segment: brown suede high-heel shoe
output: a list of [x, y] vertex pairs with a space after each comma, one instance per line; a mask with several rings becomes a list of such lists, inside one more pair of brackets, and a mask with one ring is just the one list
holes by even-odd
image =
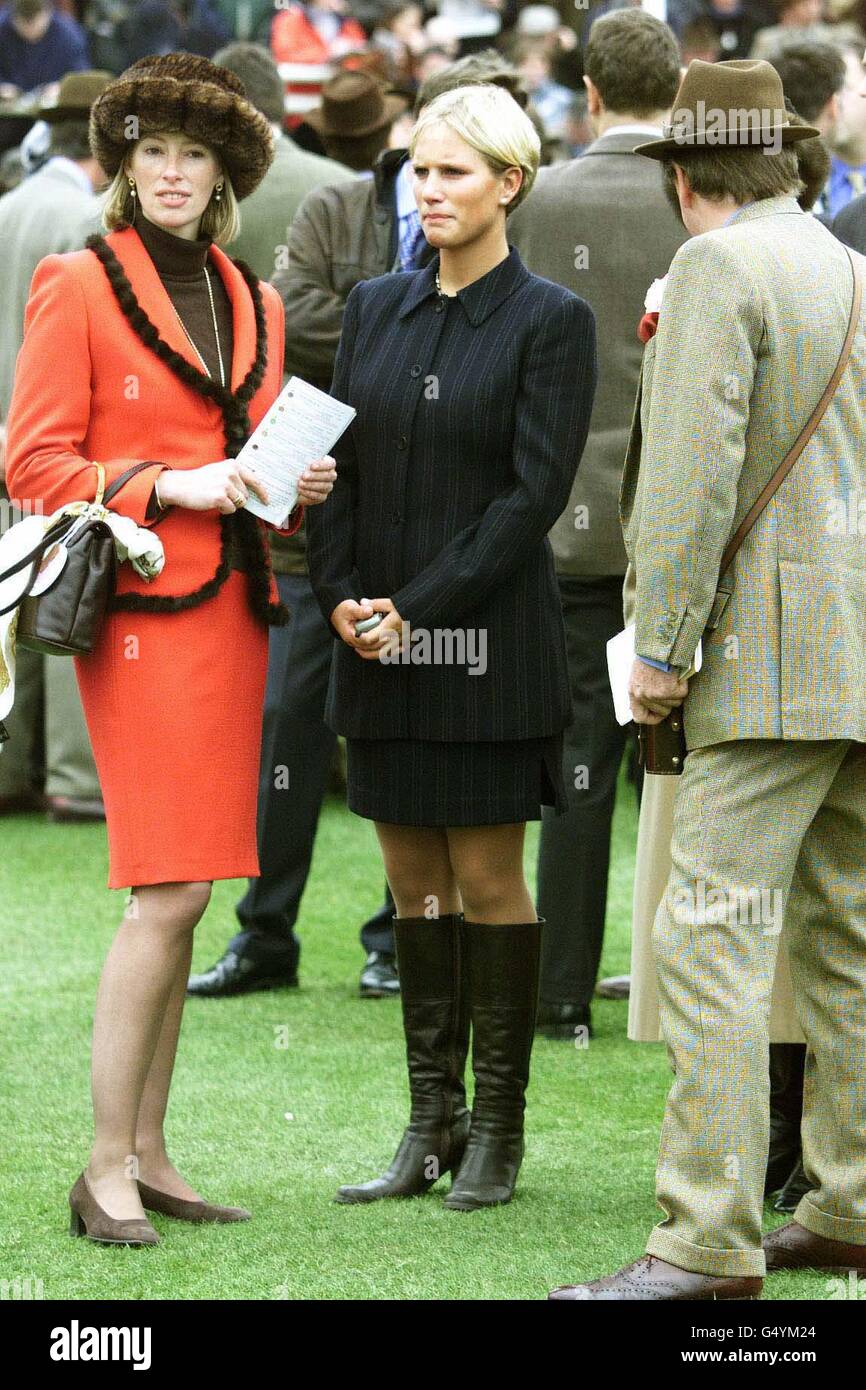
[[138, 1186], [142, 1204], [147, 1209], [180, 1220], [195, 1223], [226, 1223], [244, 1221], [251, 1219], [251, 1213], [243, 1208], [223, 1206], [206, 1202], [181, 1199], [152, 1188], [140, 1180]]
[[111, 1217], [99, 1204], [91, 1190], [83, 1171], [69, 1193], [69, 1203], [71, 1211], [70, 1235], [83, 1236], [98, 1243], [121, 1244], [133, 1246], [154, 1245], [159, 1244], [159, 1235], [146, 1218], [136, 1218], [119, 1220]]

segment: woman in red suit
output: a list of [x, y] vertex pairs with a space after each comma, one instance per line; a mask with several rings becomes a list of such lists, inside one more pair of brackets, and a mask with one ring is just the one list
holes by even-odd
[[[75, 663], [107, 812], [111, 888], [131, 886], [131, 896], [101, 976], [94, 1021], [92, 1086], [96, 1135], [89, 1163], [70, 1193], [73, 1232], [98, 1240], [136, 1244], [157, 1242], [144, 1208], [195, 1221], [247, 1219], [249, 1212], [203, 1202], [167, 1158], [163, 1125], [190, 963], [193, 931], [208, 902], [213, 879], [257, 875], [256, 806], [269, 625], [287, 621], [270, 569], [264, 524], [243, 509], [251, 492], [266, 496], [254, 474], [234, 459], [281, 389], [284, 335], [282, 302], [276, 292], [213, 244], [237, 234], [237, 203], [258, 185], [273, 157], [269, 124], [247, 101], [238, 78], [198, 56], [174, 54], [141, 60], [105, 89], [91, 112], [91, 143], [97, 160], [114, 179], [104, 214], [109, 236], [89, 238], [85, 251], [43, 259], [34, 275], [8, 425], [9, 493], [32, 511], [38, 497], [47, 516], [70, 500], [95, 498], [98, 461], [108, 483], [138, 465], [110, 505], [143, 526], [158, 526], [165, 554], [164, 570], [148, 584], [124, 564], [97, 647]], [[310, 464], [298, 489], [300, 504], [321, 503], [333, 487], [333, 459]], [[302, 523], [301, 504], [284, 522], [287, 535]]]

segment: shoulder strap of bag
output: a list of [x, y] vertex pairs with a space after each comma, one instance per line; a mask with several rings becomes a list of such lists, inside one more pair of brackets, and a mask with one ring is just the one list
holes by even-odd
[[33, 549], [0, 575], [0, 581], [4, 581], [29, 566], [33, 566], [24, 590], [13, 602], [0, 610], [1, 617], [16, 607], [29, 595], [38, 574], [45, 552], [57, 541], [63, 539], [74, 519], [70, 517], [61, 517], [55, 525], [44, 533]]
[[[0, 617], [19, 605], [30, 593], [34, 584], [45, 553], [57, 541], [62, 539], [73, 523], [74, 517], [62, 516], [39, 540], [33, 549], [0, 575], [0, 580], [6, 580], [29, 565], [32, 567], [25, 588], [12, 604], [0, 609]], [[104, 482], [104, 471], [101, 465], [96, 465], [99, 476], [96, 499], [104, 505], [137, 473], [147, 467], [154, 466], [149, 462], [141, 462], [131, 467], [118, 476], [103, 494], [102, 489]]]
[[154, 466], [152, 462], [142, 462], [136, 464], [125, 471], [114, 480], [105, 491], [102, 498], [102, 505], [107, 506], [108, 503], [125, 484], [136, 474], [145, 468]]
[[854, 278], [854, 288], [847, 334], [834, 372], [823, 394], [805, 427], [780, 465], [740, 524], [723, 554], [720, 570], [720, 576], [727, 570], [746, 536], [801, 454], [817, 428], [835, 393], [849, 360], [859, 320], [862, 300], [862, 280], [859, 266], [852, 255], [850, 249], [846, 247]]

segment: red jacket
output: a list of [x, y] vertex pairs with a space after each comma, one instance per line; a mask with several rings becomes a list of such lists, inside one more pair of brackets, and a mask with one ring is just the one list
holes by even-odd
[[[102, 265], [91, 249], [43, 258], [34, 273], [8, 420], [6, 484], [10, 495], [24, 510], [35, 510], [38, 502], [46, 516], [69, 501], [95, 498], [97, 475], [91, 459], [104, 465], [107, 485], [134, 462], [154, 459], [154, 467], [142, 470], [111, 500], [112, 509], [132, 517], [139, 525], [151, 525], [145, 514], [156, 477], [162, 468], [195, 468], [227, 457], [223, 416], [217, 404], [197, 394], [139, 338], [119, 306]], [[139, 577], [128, 563], [118, 566], [117, 593], [135, 592], [147, 596], [187, 596], [213, 578], [221, 555], [220, 513], [174, 507], [157, 523], [166, 558], [162, 573], [150, 583]], [[106, 238], [128, 277], [139, 304], [168, 345], [199, 370], [200, 365], [182, 329], [154, 265], [135, 230], [128, 228]], [[209, 260], [224, 281], [233, 309], [233, 352], [230, 385], [236, 391], [254, 360], [256, 348], [254, 307], [247, 283], [225, 253], [213, 245]], [[249, 403], [249, 419], [255, 428], [281, 389], [284, 347], [284, 313], [281, 298], [269, 284], [261, 284], [267, 323], [267, 363], [261, 384]], [[285, 535], [300, 527], [304, 509], [297, 507]], [[280, 600], [273, 576], [269, 577], [270, 602]]]

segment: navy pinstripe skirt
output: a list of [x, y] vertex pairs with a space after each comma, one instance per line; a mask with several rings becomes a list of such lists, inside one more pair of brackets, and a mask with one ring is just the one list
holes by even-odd
[[494, 742], [451, 742], [410, 739], [347, 739], [347, 799], [349, 808], [359, 816], [387, 823], [430, 827], [506, 824], [541, 819], [541, 804], [553, 806], [560, 815], [568, 808], [563, 776], [563, 734], [543, 738]]

